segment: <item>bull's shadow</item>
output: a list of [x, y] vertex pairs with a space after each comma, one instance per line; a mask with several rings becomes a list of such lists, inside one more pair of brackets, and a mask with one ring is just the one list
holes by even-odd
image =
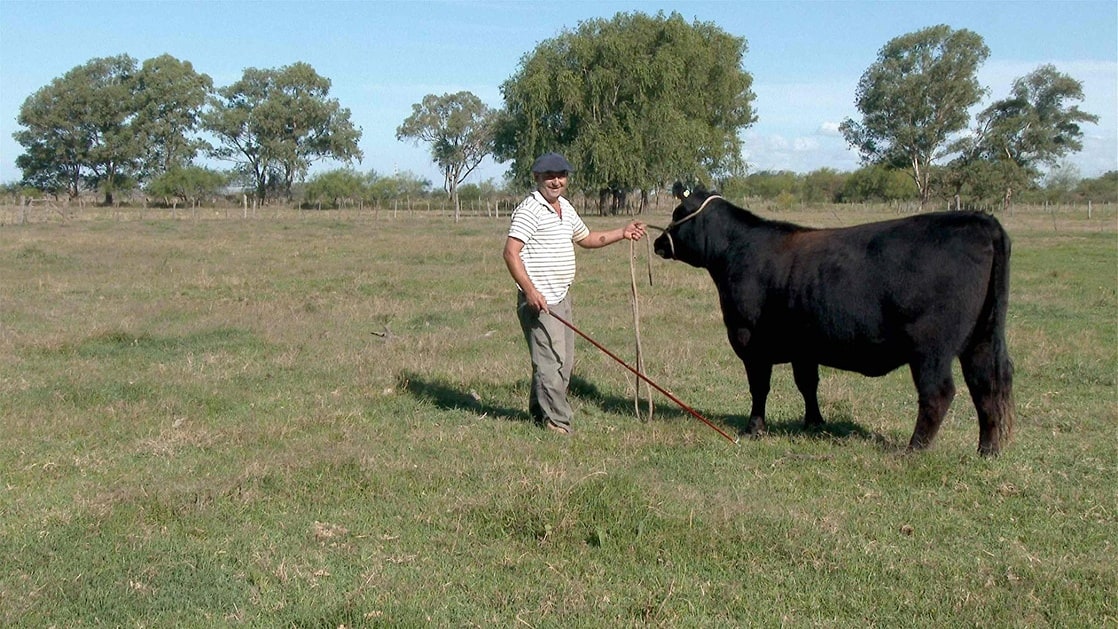
[[[831, 410], [830, 415], [825, 411], [825, 421], [822, 426], [808, 427], [800, 416], [772, 417], [766, 419], [766, 435], [792, 439], [810, 439], [835, 441], [858, 440], [873, 442], [881, 449], [890, 450], [900, 447], [886, 436], [877, 432], [870, 431], [855, 421], [853, 417], [847, 412]], [[749, 421], [749, 415], [725, 416], [724, 421], [737, 430], [739, 434], [745, 437]]]

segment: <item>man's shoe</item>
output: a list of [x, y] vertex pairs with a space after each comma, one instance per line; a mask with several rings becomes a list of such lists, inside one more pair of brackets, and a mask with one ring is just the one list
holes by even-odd
[[544, 423], [547, 430], [566, 436], [569, 436], [572, 432], [570, 428], [556, 424], [549, 420]]

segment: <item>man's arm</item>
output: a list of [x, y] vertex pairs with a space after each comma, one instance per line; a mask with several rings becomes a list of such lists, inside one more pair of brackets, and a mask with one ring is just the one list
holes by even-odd
[[624, 239], [639, 240], [645, 235], [645, 225], [641, 222], [635, 221], [627, 225], [612, 230], [604, 231], [591, 231], [588, 236], [576, 242], [578, 245], [584, 248], [591, 249], [603, 247], [617, 242]]
[[511, 276], [525, 294], [528, 305], [538, 312], [548, 312], [547, 301], [530, 280], [520, 256], [524, 243], [517, 239], [510, 236], [506, 240], [503, 255], [506, 266]]

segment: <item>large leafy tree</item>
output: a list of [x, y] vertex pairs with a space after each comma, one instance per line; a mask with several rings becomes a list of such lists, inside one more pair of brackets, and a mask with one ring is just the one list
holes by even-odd
[[1060, 72], [1053, 65], [1043, 65], [1029, 74], [1014, 81], [1010, 97], [996, 102], [979, 115], [979, 119], [988, 130], [984, 137], [988, 154], [1003, 156], [1019, 165], [1044, 164], [1054, 165], [1059, 159], [1082, 148], [1080, 123], [1096, 123], [1099, 117], [1082, 111], [1068, 101], [1082, 101], [1084, 97], [1082, 83]]
[[650, 15], [634, 13], [582, 22], [577, 29], [545, 41], [522, 59], [519, 70], [501, 86], [505, 102], [494, 150], [500, 160], [512, 160], [511, 174], [526, 182], [533, 158], [547, 151], [562, 151], [578, 171], [577, 185], [587, 191], [611, 191], [616, 197], [636, 188], [643, 192], [680, 177], [716, 178], [742, 171], [740, 131], [754, 123], [752, 77], [741, 68], [746, 46], [744, 38], [732, 36], [711, 23], [685, 21], [678, 13]]
[[330, 80], [319, 75], [309, 64], [300, 62], [278, 69], [247, 68], [238, 82], [218, 90], [209, 110], [203, 117], [203, 126], [215, 135], [219, 142], [212, 152], [215, 157], [234, 162], [238, 171], [253, 181], [258, 199], [263, 201], [269, 189], [290, 196], [293, 181], [303, 177], [313, 162], [328, 158], [346, 162], [362, 158], [357, 144], [362, 132], [351, 123], [349, 110], [340, 106], [338, 100], [329, 98]]
[[907, 169], [919, 191], [922, 205], [930, 197], [932, 165], [951, 153], [950, 137], [966, 128], [970, 121], [969, 109], [980, 101], [986, 91], [977, 80], [977, 70], [990, 54], [981, 36], [966, 29], [955, 30], [945, 25], [938, 25], [898, 37], [888, 42], [880, 51], [877, 59], [862, 76], [857, 88], [856, 105], [862, 116], [861, 122], [848, 118], [839, 127], [846, 140], [860, 151], [864, 163], [896, 166]]
[[965, 158], [970, 157], [996, 164], [1002, 174], [1003, 202], [1008, 205], [1014, 188], [1036, 181], [1040, 174], [1040, 165], [1056, 166], [1061, 158], [1082, 149], [1082, 123], [1096, 123], [1099, 117], [1080, 110], [1072, 101], [1082, 101], [1084, 97], [1081, 83], [1050, 65], [1042, 65], [1029, 74], [1014, 81], [1010, 95], [986, 108], [978, 116], [979, 130], [972, 139], [974, 150], [964, 152], [963, 166], [973, 166]]
[[143, 148], [142, 165], [145, 175], [156, 176], [173, 170], [187, 168], [205, 143], [193, 134], [200, 125], [200, 115], [213, 88], [212, 80], [208, 75], [197, 73], [190, 62], [180, 60], [165, 54], [145, 61], [133, 81], [135, 100], [135, 117], [131, 126]]
[[420, 103], [413, 105], [413, 112], [396, 130], [397, 139], [410, 139], [429, 143], [432, 158], [444, 174], [444, 188], [452, 200], [455, 210], [455, 221], [459, 219], [460, 213], [459, 186], [487, 155], [492, 152], [495, 113], [474, 94], [465, 91], [452, 94], [426, 95]]
[[974, 132], [956, 141], [953, 146], [956, 155], [945, 170], [944, 186], [957, 205], [961, 207], [964, 195], [978, 202], [990, 202], [999, 199], [1004, 209], [1010, 205], [1015, 192], [1029, 187], [1039, 180], [1042, 166], [1057, 167], [1062, 157], [1082, 149], [1082, 123], [1095, 123], [1098, 117], [1082, 111], [1072, 102], [1084, 99], [1081, 83], [1050, 65], [1042, 65], [1029, 74], [1014, 81], [1009, 96], [992, 104], [978, 114]]
[[16, 162], [23, 171], [25, 184], [52, 191], [66, 191], [73, 198], [84, 189], [100, 188], [109, 204], [115, 192], [127, 186], [189, 164], [197, 149], [197, 139], [190, 139], [210, 85], [209, 77], [195, 73], [190, 65], [167, 55], [146, 61], [140, 69], [132, 56], [122, 55], [96, 59], [76, 67], [30, 96], [22, 105], [18, 121], [23, 128], [13, 135], [27, 150]]
[[17, 122], [23, 128], [12, 135], [27, 151], [15, 161], [22, 171], [25, 184], [46, 190], [65, 191], [75, 198], [83, 188], [101, 188], [107, 204], [112, 202], [114, 191], [126, 184], [135, 173], [142, 148], [129, 126], [134, 110], [132, 78], [136, 71], [136, 60], [126, 54], [113, 57], [96, 58], [71, 70], [30, 96], [21, 107]]

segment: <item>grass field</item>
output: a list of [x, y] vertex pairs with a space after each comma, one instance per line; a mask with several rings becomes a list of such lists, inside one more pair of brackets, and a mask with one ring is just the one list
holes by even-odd
[[[0, 228], [0, 625], [35, 627], [114, 626], [397, 627], [427, 626], [1118, 627], [1118, 219], [1111, 208], [1091, 215], [1020, 210], [1002, 219], [1014, 240], [1009, 340], [1016, 367], [1017, 436], [1001, 458], [977, 457], [977, 421], [963, 385], [933, 449], [911, 456], [902, 452], [915, 422], [915, 395], [906, 369], [876, 380], [824, 369], [821, 393], [828, 433], [801, 432], [802, 406], [787, 366], [777, 367], [769, 409], [770, 435], [733, 445], [662, 397], [647, 424], [634, 418], [632, 377], [581, 340], [574, 389], [577, 433], [565, 440], [527, 422], [528, 357], [513, 313], [514, 289], [500, 258], [507, 219], [324, 212], [278, 212], [253, 219], [207, 213], [83, 216]], [[654, 286], [639, 286], [643, 346], [648, 375], [717, 424], [736, 431], [749, 411], [744, 375], [725, 340], [713, 287], [703, 271], [656, 259]], [[600, 343], [629, 360], [634, 352], [628, 245], [580, 253], [575, 322]], [[821, 227], [890, 217], [884, 212], [850, 208], [787, 212], [779, 217]], [[612, 227], [623, 219], [587, 217], [592, 226]], [[646, 220], [665, 225], [667, 210]], [[640, 278], [646, 252], [637, 248]]]

